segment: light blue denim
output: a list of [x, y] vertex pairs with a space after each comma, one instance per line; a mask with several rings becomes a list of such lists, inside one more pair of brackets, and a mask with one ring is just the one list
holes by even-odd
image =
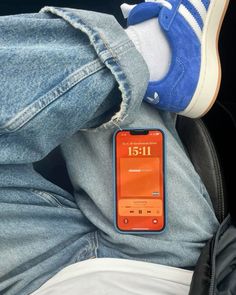
[[[73, 263], [95, 257], [111, 257], [138, 260], [186, 268], [193, 268], [203, 246], [216, 230], [218, 225], [209, 197], [200, 179], [184, 151], [175, 129], [175, 115], [158, 111], [142, 101], [148, 82], [149, 77], [146, 64], [113, 16], [93, 12], [64, 8], [46, 7], [38, 13], [7, 16], [0, 17], [0, 275], [0, 295], [27, 295], [37, 289], [60, 270]], [[167, 204], [168, 215], [166, 231], [158, 235], [127, 235], [116, 232], [113, 223], [112, 158], [112, 136], [115, 130], [126, 127], [153, 127], [162, 129], [166, 136], [166, 182], [168, 199]], [[32, 163], [41, 160], [59, 144], [61, 147], [75, 191], [73, 195], [46, 180], [34, 170]]]

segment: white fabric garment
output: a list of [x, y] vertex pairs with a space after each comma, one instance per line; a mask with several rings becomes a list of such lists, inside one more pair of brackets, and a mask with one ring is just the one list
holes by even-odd
[[31, 295], [61, 295], [59, 294], [74, 295], [82, 294], [91, 295], [163, 295], [187, 295], [189, 291], [191, 281], [193, 272], [187, 270], [150, 263], [131, 260], [111, 258], [95, 258], [76, 263], [65, 268], [48, 281]]
[[143, 57], [148, 67], [150, 75], [150, 81], [157, 81], [163, 79], [166, 75], [168, 73], [171, 62], [172, 54], [171, 49], [166, 37], [161, 28], [159, 22], [157, 18], [153, 18], [143, 22], [129, 27], [125, 30], [131, 40], [132, 40], [136, 47]]
[[[148, 67], [150, 75], [150, 81], [157, 81], [163, 79], [166, 75], [169, 70], [171, 62], [172, 54], [170, 46], [165, 34], [162, 30], [158, 20], [156, 17], [149, 20], [140, 23], [135, 25], [130, 26], [125, 30], [127, 34], [143, 57]], [[121, 5], [121, 9], [124, 17], [127, 18], [130, 12], [136, 5], [130, 5], [125, 3]]]

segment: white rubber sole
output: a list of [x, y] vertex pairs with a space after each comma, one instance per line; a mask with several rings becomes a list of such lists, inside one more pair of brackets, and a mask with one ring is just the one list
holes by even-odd
[[218, 49], [218, 43], [220, 31], [222, 24], [229, 2], [229, 0], [212, 0], [209, 7], [207, 15], [205, 24], [203, 29], [201, 49], [201, 63], [200, 74], [198, 84], [193, 97], [190, 103], [185, 110], [178, 114], [192, 118], [197, 118], [201, 117], [207, 113], [210, 109], [214, 103], [217, 97], [219, 91], [221, 80], [221, 67]]

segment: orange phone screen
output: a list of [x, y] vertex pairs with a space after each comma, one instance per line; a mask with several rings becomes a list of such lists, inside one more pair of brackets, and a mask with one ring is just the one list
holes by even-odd
[[163, 139], [163, 133], [159, 130], [139, 130], [136, 134], [136, 131], [125, 130], [117, 132], [115, 139], [116, 173], [116, 221], [118, 229], [122, 231], [162, 231], [165, 225], [164, 211], [164, 188]]

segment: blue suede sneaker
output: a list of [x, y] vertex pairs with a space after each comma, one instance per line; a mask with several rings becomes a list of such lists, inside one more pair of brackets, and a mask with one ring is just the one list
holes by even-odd
[[219, 90], [221, 78], [221, 69], [218, 51], [218, 39], [221, 26], [226, 10], [228, 6], [229, 0], [157, 0], [154, 2], [146, 2], [136, 5], [130, 12], [128, 16], [128, 26], [134, 25], [153, 18], [158, 18], [161, 27], [170, 45], [172, 52], [172, 58], [170, 67], [166, 76], [162, 79], [158, 81], [150, 81], [144, 99], [156, 108], [181, 114], [188, 117], [195, 118], [200, 117], [207, 113], [215, 101]]

